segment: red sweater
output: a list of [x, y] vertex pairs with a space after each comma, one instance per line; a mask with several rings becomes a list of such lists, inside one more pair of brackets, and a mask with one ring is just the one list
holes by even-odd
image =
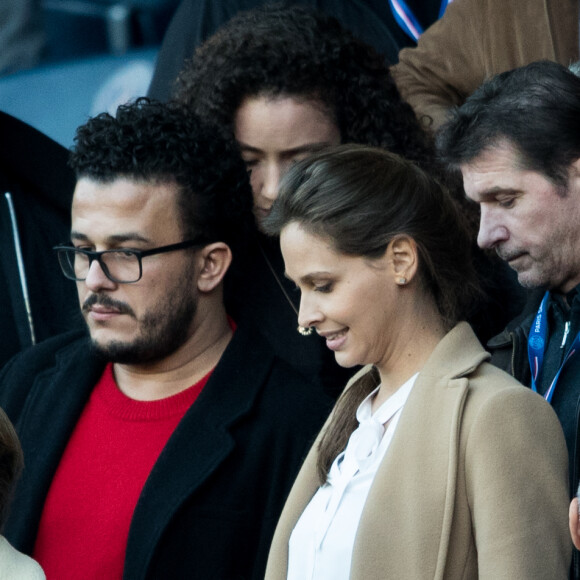
[[193, 386], [171, 397], [155, 401], [136, 401], [125, 396], [117, 387], [110, 363], [95, 388], [71, 436], [53, 480], [44, 506], [33, 556], [43, 567], [48, 580], [90, 579], [109, 580], [122, 578], [126, 547], [132, 515], [146, 480], [161, 451], [184, 414], [196, 399], [209, 378], [209, 374]]

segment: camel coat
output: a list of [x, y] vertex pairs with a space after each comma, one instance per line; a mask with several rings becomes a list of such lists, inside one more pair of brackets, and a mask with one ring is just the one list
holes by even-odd
[[[543, 399], [485, 361], [488, 357], [467, 323], [460, 323], [439, 343], [418, 377], [404, 409], [390, 447], [378, 470], [363, 511], [354, 545], [350, 579], [355, 580], [393, 579], [398, 580], [444, 579], [449, 580], [554, 580], [567, 578], [571, 559], [571, 543], [567, 527], [568, 495], [567, 456], [563, 434], [555, 413]], [[269, 556], [266, 574], [266, 580], [286, 579], [288, 539], [297, 520], [319, 485], [315, 470], [317, 447], [315, 442], [297, 478], [278, 523]]]

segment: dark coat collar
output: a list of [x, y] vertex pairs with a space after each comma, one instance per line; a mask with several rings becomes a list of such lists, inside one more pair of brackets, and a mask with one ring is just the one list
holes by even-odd
[[[252, 411], [257, 396], [266, 382], [273, 361], [269, 348], [256, 333], [238, 327], [233, 338], [195, 404], [190, 408], [164, 448], [147, 481], [135, 510], [131, 525], [125, 561], [124, 580], [144, 578], [156, 546], [165, 526], [180, 507], [216, 470], [236, 446], [236, 438], [233, 432], [236, 422]], [[184, 469], [183, 465], [194, 465], [196, 470]]]
[[[256, 332], [238, 327], [233, 338], [197, 401], [185, 415], [162, 452], [147, 481], [134, 513], [127, 546], [125, 579], [144, 578], [155, 547], [165, 527], [182, 503], [204, 483], [237, 445], [232, 430], [238, 420], [250, 412], [260, 391], [266, 382], [273, 360], [270, 349]], [[105, 365], [89, 351], [86, 337], [78, 338], [58, 350], [53, 363], [34, 378], [25, 407], [21, 413], [17, 425], [27, 460], [27, 464], [11, 509], [20, 515], [7, 523], [6, 533], [21, 550], [31, 553], [47, 493], [69, 438], [94, 386], [102, 373]], [[187, 465], [195, 465], [195, 469], [186, 469]]]

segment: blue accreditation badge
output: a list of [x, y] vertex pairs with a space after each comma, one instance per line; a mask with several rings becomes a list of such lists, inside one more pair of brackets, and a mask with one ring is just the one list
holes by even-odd
[[[537, 392], [537, 381], [542, 369], [546, 343], [547, 329], [548, 325], [547, 318], [547, 304], [549, 297], [549, 292], [546, 292], [530, 329], [528, 340], [528, 356], [531, 373], [531, 387], [534, 392]], [[576, 353], [580, 347], [580, 331], [576, 336], [561, 365], [543, 396], [550, 404], [560, 375], [565, 365]]]

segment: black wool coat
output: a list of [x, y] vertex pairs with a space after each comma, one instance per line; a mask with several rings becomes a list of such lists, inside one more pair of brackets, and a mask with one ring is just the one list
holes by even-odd
[[[287, 495], [308, 448], [329, 412], [331, 402], [304, 378], [275, 356], [258, 333], [240, 325], [203, 391], [181, 421], [158, 459], [142, 491], [131, 522], [123, 580], [167, 579], [234, 580], [263, 578], [267, 554], [275, 526]], [[4, 532], [14, 546], [28, 554], [32, 552], [45, 498], [70, 435], [93, 388], [103, 371], [103, 364], [93, 356], [84, 334], [68, 333], [47, 341], [20, 355], [5, 366], [0, 377], [0, 404], [15, 424], [23, 446], [26, 464]]]

